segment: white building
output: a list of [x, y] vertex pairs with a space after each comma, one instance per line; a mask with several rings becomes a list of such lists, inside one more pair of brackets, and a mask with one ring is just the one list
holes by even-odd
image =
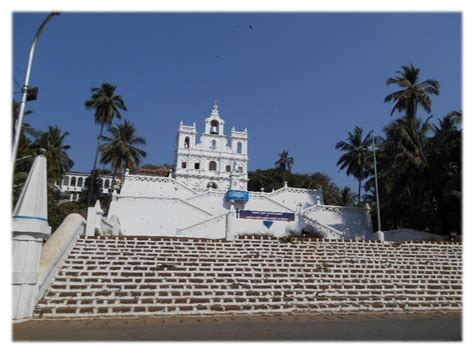
[[217, 104], [215, 102], [210, 116], [205, 119], [204, 133], [202, 133], [198, 143], [197, 136], [196, 123], [191, 126], [184, 125], [181, 120], [176, 139], [177, 144], [176, 148], [175, 175], [176, 180], [194, 189], [206, 189], [210, 188], [222, 190], [226, 190], [230, 187], [231, 175], [233, 184], [231, 189], [238, 190], [247, 190], [248, 174], [247, 166], [248, 158], [248, 139], [247, 128], [243, 131], [237, 131], [232, 127], [230, 134], [230, 144], [225, 133], [225, 122], [220, 116]]
[[[90, 177], [90, 173], [70, 171], [72, 172], [66, 172], [62, 179], [60, 185], [57, 183], [55, 184], [62, 194], [67, 194], [70, 201], [78, 201], [81, 193], [82, 193], [85, 186], [86, 179]], [[102, 181], [102, 190], [101, 190], [103, 194], [108, 194], [111, 192], [112, 180], [112, 176], [108, 175], [99, 175], [99, 177]], [[117, 183], [119, 181], [117, 177], [116, 179]]]
[[167, 177], [125, 173], [120, 193], [114, 192], [106, 220], [101, 221], [96, 224], [105, 224], [117, 234], [131, 235], [197, 237], [219, 239], [232, 239], [241, 234], [265, 234], [275, 236], [281, 236], [295, 232], [299, 233], [307, 229], [314, 231], [326, 238], [338, 238], [365, 239], [373, 233], [369, 209], [325, 205], [322, 190], [291, 188], [285, 183], [282, 188], [271, 192], [247, 192], [248, 131], [239, 132], [232, 128], [229, 143], [224, 130], [225, 122], [220, 116], [217, 104], [214, 105], [211, 115], [205, 119], [205, 129], [198, 142], [196, 124], [187, 127], [181, 122], [178, 130], [174, 178], [171, 172]]

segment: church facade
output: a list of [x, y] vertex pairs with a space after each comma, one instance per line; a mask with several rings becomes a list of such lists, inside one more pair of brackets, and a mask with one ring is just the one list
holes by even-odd
[[231, 189], [236, 190], [247, 190], [248, 174], [247, 164], [248, 160], [248, 130], [238, 131], [232, 128], [230, 132], [230, 142], [225, 133], [225, 122], [220, 115], [218, 105], [215, 101], [211, 114], [204, 121], [204, 131], [199, 137], [195, 123], [189, 126], [180, 122], [176, 140], [175, 176], [176, 180], [196, 190], [216, 189], [221, 190]]

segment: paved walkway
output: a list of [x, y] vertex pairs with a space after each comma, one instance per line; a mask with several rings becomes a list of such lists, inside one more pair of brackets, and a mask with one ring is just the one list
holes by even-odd
[[304, 314], [253, 316], [176, 317], [170, 318], [133, 318], [56, 320], [33, 320], [13, 325], [13, 340], [74, 341], [159, 340], [163, 341], [204, 340], [230, 340], [234, 341], [249, 340], [253, 341], [272, 340], [317, 340], [321, 341], [350, 340], [442, 341], [461, 341], [461, 315], [457, 313], [438, 313], [434, 314], [391, 314], [339, 315]]

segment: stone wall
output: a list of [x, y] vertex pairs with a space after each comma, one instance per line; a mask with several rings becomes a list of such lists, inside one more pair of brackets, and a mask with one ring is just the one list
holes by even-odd
[[462, 307], [462, 247], [458, 243], [412, 242], [397, 244], [363, 241], [301, 239], [293, 243], [285, 243], [273, 238], [246, 236], [233, 241], [177, 238], [143, 237], [80, 237], [46, 294], [36, 308], [36, 317], [145, 316], [157, 316], [276, 313], [293, 312], [317, 312], [338, 313], [369, 312], [414, 312], [459, 311]]

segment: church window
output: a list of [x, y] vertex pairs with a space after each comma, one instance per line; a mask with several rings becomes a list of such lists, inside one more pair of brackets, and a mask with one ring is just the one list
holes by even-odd
[[226, 167], [226, 172], [231, 172], [231, 167], [232, 166], [228, 165]]
[[216, 120], [212, 120], [211, 123], [210, 134], [218, 134], [219, 132], [219, 122]]
[[182, 169], [186, 169], [187, 165], [188, 164], [184, 161], [181, 162], [181, 167]]
[[243, 173], [243, 167], [238, 167], [238, 171], [239, 173]]
[[217, 143], [216, 140], [212, 140], [211, 147], [211, 148], [215, 149], [217, 146], [216, 147]]
[[186, 137], [184, 141], [184, 148], [189, 149], [190, 141], [189, 137]]
[[63, 185], [68, 186], [69, 182], [69, 177], [67, 176], [65, 176], [63, 180]]
[[217, 169], [217, 163], [215, 161], [211, 161], [209, 164], [209, 170], [212, 171], [216, 171]]
[[83, 185], [83, 178], [79, 177], [77, 182], [77, 186], [79, 187], [82, 187]]
[[110, 186], [110, 180], [109, 179], [105, 179], [104, 188], [108, 189]]
[[194, 169], [198, 170], [199, 168], [200, 170], [200, 163], [195, 163], [194, 165]]
[[217, 189], [217, 184], [214, 182], [210, 182], [207, 184], [207, 188], [210, 188]]
[[240, 153], [238, 154], [242, 153], [242, 144], [243, 143], [239, 142], [237, 144], [237, 153]]
[[72, 177], [71, 180], [71, 186], [76, 186], [76, 177]]

